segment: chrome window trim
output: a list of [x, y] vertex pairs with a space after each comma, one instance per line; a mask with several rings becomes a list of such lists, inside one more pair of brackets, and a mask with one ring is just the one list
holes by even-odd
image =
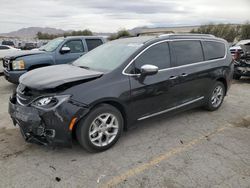
[[[183, 41], [199, 41], [204, 42], [208, 41], [221, 43], [224, 44], [225, 48], [225, 53], [224, 57], [216, 59], [204, 61], [188, 64], [175, 67], [171, 67], [163, 69], [160, 69], [159, 72], [175, 69], [197, 65], [201, 64], [210, 63], [215, 61], [222, 60], [226, 59], [227, 53], [227, 46], [225, 42], [208, 39], [168, 39], [160, 41], [159, 41], [152, 44], [147, 47], [138, 54], [129, 62], [127, 66], [123, 69], [122, 74], [128, 76], [139, 76], [142, 74], [132, 74], [126, 73], [126, 71], [131, 64], [140, 56], [147, 50], [153, 46], [157, 45], [158, 44], [166, 42]], [[203, 51], [205, 50], [203, 49], [202, 49]]]
[[161, 111], [145, 116], [142, 117], [137, 120], [139, 121], [150, 118], [151, 117], [152, 117], [165, 113], [169, 112], [173, 110], [178, 109], [180, 108], [188, 105], [199, 101], [205, 98], [204, 97], [204, 96], [197, 98], [193, 100], [187, 102], [180, 105], [174, 106], [176, 107], [169, 108], [165, 110]]

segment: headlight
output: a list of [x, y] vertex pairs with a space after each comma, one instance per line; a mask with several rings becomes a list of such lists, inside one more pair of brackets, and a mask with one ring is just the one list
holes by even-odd
[[21, 70], [25, 69], [25, 62], [22, 60], [15, 60], [17, 61], [13, 61], [12, 64], [12, 69], [15, 70]]
[[51, 103], [57, 103], [56, 99], [52, 97], [46, 97], [39, 99], [36, 101], [35, 101], [34, 105], [35, 103], [35, 105], [40, 107], [41, 106], [46, 106]]
[[60, 96], [47, 96], [41, 97], [35, 100], [32, 104], [32, 106], [37, 107], [35, 108], [49, 109], [54, 108], [58, 106], [62, 103], [70, 98], [70, 96], [68, 95], [62, 95]]

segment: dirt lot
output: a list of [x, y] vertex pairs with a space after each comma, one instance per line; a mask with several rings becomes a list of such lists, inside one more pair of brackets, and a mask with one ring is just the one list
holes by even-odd
[[228, 95], [225, 99], [223, 106], [217, 112], [208, 112], [201, 109], [196, 109], [167, 118], [163, 116], [138, 123], [137, 128], [124, 133], [120, 141], [111, 149], [105, 152], [96, 154], [90, 154], [81, 149], [79, 145], [74, 144], [73, 148], [61, 148], [53, 149], [25, 143], [20, 134], [18, 129], [13, 127], [7, 112], [7, 103], [10, 93], [15, 87], [0, 77], [0, 183], [0, 187], [86, 187], [90, 188], [95, 187], [166, 187], [170, 188], [177, 187], [230, 187], [234, 188], [245, 187], [250, 187], [250, 79], [238, 81], [233, 84]]

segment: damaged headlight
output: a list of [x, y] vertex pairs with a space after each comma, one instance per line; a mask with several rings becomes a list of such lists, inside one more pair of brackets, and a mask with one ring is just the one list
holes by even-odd
[[59, 106], [60, 104], [66, 101], [70, 98], [70, 95], [62, 95], [58, 96], [47, 96], [41, 97], [35, 100], [32, 104], [32, 106], [37, 107], [35, 108], [49, 109]]
[[22, 60], [16, 60], [12, 62], [12, 69], [15, 70], [24, 70], [25, 68], [25, 62]]

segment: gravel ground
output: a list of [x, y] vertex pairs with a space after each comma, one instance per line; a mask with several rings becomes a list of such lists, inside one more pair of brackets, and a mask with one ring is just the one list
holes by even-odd
[[7, 112], [8, 98], [15, 86], [6, 82], [3, 77], [0, 77], [0, 152], [0, 187], [86, 187], [90, 188], [95, 187], [167, 187], [171, 188], [180, 187], [227, 187], [238, 188], [243, 187], [250, 188], [250, 85], [250, 78], [234, 82], [221, 108], [215, 112], [208, 112], [199, 108], [169, 117], [162, 116], [138, 123], [136, 128], [124, 133], [119, 142], [111, 149], [102, 153], [92, 154], [85, 152], [77, 143], [71, 148], [59, 148], [53, 149], [32, 144], [25, 143], [18, 129], [13, 126]]

